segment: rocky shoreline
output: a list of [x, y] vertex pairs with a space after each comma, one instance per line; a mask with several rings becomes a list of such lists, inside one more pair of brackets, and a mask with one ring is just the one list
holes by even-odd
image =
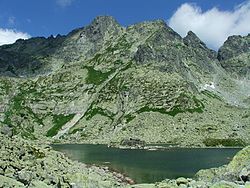
[[50, 146], [37, 143], [31, 143], [18, 137], [13, 137], [11, 138], [0, 134], [0, 142], [1, 146], [0, 155], [0, 187], [35, 187], [33, 188], [39, 187], [43, 188], [50, 187], [70, 187], [74, 188], [87, 187], [123, 187], [129, 184], [123, 181], [127, 179], [123, 176], [116, 173], [116, 175], [108, 169], [95, 166], [88, 166], [82, 163], [72, 161], [63, 154], [53, 150]]
[[244, 147], [240, 146], [222, 146], [224, 145], [211, 146], [207, 147], [205, 146], [189, 145], [189, 146], [177, 144], [163, 143], [146, 143], [145, 141], [138, 139], [128, 138], [130, 139], [123, 139], [120, 143], [116, 143], [112, 142], [106, 145], [109, 147], [112, 147], [122, 149], [134, 149], [153, 150], [166, 150], [172, 148], [237, 148], [241, 149]]
[[106, 145], [109, 147], [112, 147], [122, 149], [138, 149], [153, 150], [157, 150], [166, 149], [174, 147], [181, 148], [240, 148], [240, 149], [245, 147], [248, 145], [224, 145], [220, 143], [214, 145], [210, 145], [200, 144], [196, 143], [196, 144], [188, 142], [180, 142], [182, 143], [174, 142], [150, 142], [134, 137], [130, 137], [126, 138], [123, 138], [119, 140], [114, 141], [110, 140], [102, 141], [104, 140], [79, 140], [59, 139], [46, 138], [46, 142], [43, 143], [47, 144], [51, 144], [49, 143], [58, 144], [79, 144]]
[[10, 137], [0, 134], [0, 142], [1, 146], [0, 155], [0, 187], [30, 187], [28, 188], [45, 187], [67, 187], [75, 188], [90, 187], [112, 187], [149, 188], [172, 188], [179, 187], [183, 188], [187, 187], [198, 188], [215, 188], [224, 187], [233, 188], [250, 187], [250, 147], [246, 147], [237, 154], [229, 164], [218, 168], [214, 168], [206, 170], [200, 170], [193, 179], [181, 177], [173, 180], [166, 179], [165, 181], [149, 184], [134, 184], [134, 181], [126, 176], [107, 167], [101, 166], [91, 166], [81, 163], [72, 161], [63, 154], [54, 150], [49, 146], [45, 144], [41, 144], [37, 141], [31, 142], [23, 139], [16, 136]]

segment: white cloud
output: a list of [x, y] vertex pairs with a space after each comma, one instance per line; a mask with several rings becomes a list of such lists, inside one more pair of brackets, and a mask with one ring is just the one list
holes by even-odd
[[58, 0], [56, 1], [59, 6], [63, 8], [71, 5], [74, 0]]
[[201, 38], [208, 46], [214, 49], [218, 49], [223, 43], [227, 38], [228, 36], [235, 35], [247, 35], [250, 31], [250, 0], [244, 3], [237, 6], [231, 11], [222, 11], [215, 7], [211, 9], [204, 12], [201, 9], [201, 8], [193, 4], [186, 3], [180, 6], [177, 10], [169, 20], [169, 25], [177, 32], [182, 36], [185, 36], [188, 31], [192, 31], [197, 34], [197, 36]]
[[10, 44], [15, 42], [18, 39], [27, 39], [31, 37], [29, 34], [17, 31], [10, 29], [4, 29], [0, 28], [0, 45], [6, 44]]

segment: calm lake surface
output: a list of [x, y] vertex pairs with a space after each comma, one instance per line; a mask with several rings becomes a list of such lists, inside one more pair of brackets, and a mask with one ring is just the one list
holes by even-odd
[[109, 148], [105, 145], [76, 144], [61, 144], [52, 146], [55, 150], [63, 152], [70, 158], [87, 164], [106, 165], [130, 177], [138, 183], [149, 183], [159, 181], [168, 178], [170, 179], [180, 177], [192, 177], [198, 170], [207, 168], [216, 167], [227, 164], [240, 149], [230, 148], [213, 148], [209, 149], [179, 148], [172, 148], [165, 150], [150, 151], [146, 150], [133, 150], [125, 149]]

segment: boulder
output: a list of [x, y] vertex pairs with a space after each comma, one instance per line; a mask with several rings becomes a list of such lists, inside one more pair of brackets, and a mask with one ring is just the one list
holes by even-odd
[[248, 165], [248, 166], [242, 169], [239, 175], [240, 180], [244, 182], [250, 181], [250, 165]]
[[182, 177], [180, 177], [176, 179], [176, 181], [177, 185], [184, 184], [188, 184], [189, 182], [186, 178]]
[[134, 147], [139, 146], [143, 146], [141, 147], [145, 146], [146, 143], [144, 143], [146, 142], [139, 139], [128, 138], [130, 139], [125, 139], [121, 141], [120, 145], [125, 146]]
[[210, 187], [212, 188], [240, 188], [241, 186], [236, 184], [232, 182], [220, 181], [222, 182], [215, 183], [215, 184]]
[[11, 137], [13, 135], [13, 131], [12, 128], [8, 127], [10, 126], [5, 125], [0, 128], [0, 132], [5, 135]]
[[23, 188], [25, 187], [23, 183], [22, 185], [22, 183], [15, 180], [11, 178], [0, 175], [0, 187], [14, 187]]
[[45, 183], [44, 182], [35, 180], [34, 182], [33, 180], [29, 186], [29, 188], [52, 188], [52, 186], [50, 186]]
[[18, 180], [23, 183], [26, 184], [28, 184], [33, 178], [33, 173], [30, 171], [22, 170], [18, 172]]

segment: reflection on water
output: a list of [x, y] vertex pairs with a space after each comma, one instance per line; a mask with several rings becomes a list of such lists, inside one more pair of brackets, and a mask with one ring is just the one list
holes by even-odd
[[133, 150], [125, 149], [109, 148], [105, 145], [74, 144], [63, 144], [59, 145], [53, 145], [54, 149], [62, 152], [72, 159], [89, 164], [104, 165], [116, 170], [127, 175], [133, 179], [138, 183], [149, 183], [163, 180], [167, 178], [188, 177], [192, 177], [198, 170], [206, 168], [217, 167], [229, 162], [230, 160], [240, 149], [225, 148], [221, 149], [208, 149], [172, 148], [165, 150], [150, 151], [146, 150]]

